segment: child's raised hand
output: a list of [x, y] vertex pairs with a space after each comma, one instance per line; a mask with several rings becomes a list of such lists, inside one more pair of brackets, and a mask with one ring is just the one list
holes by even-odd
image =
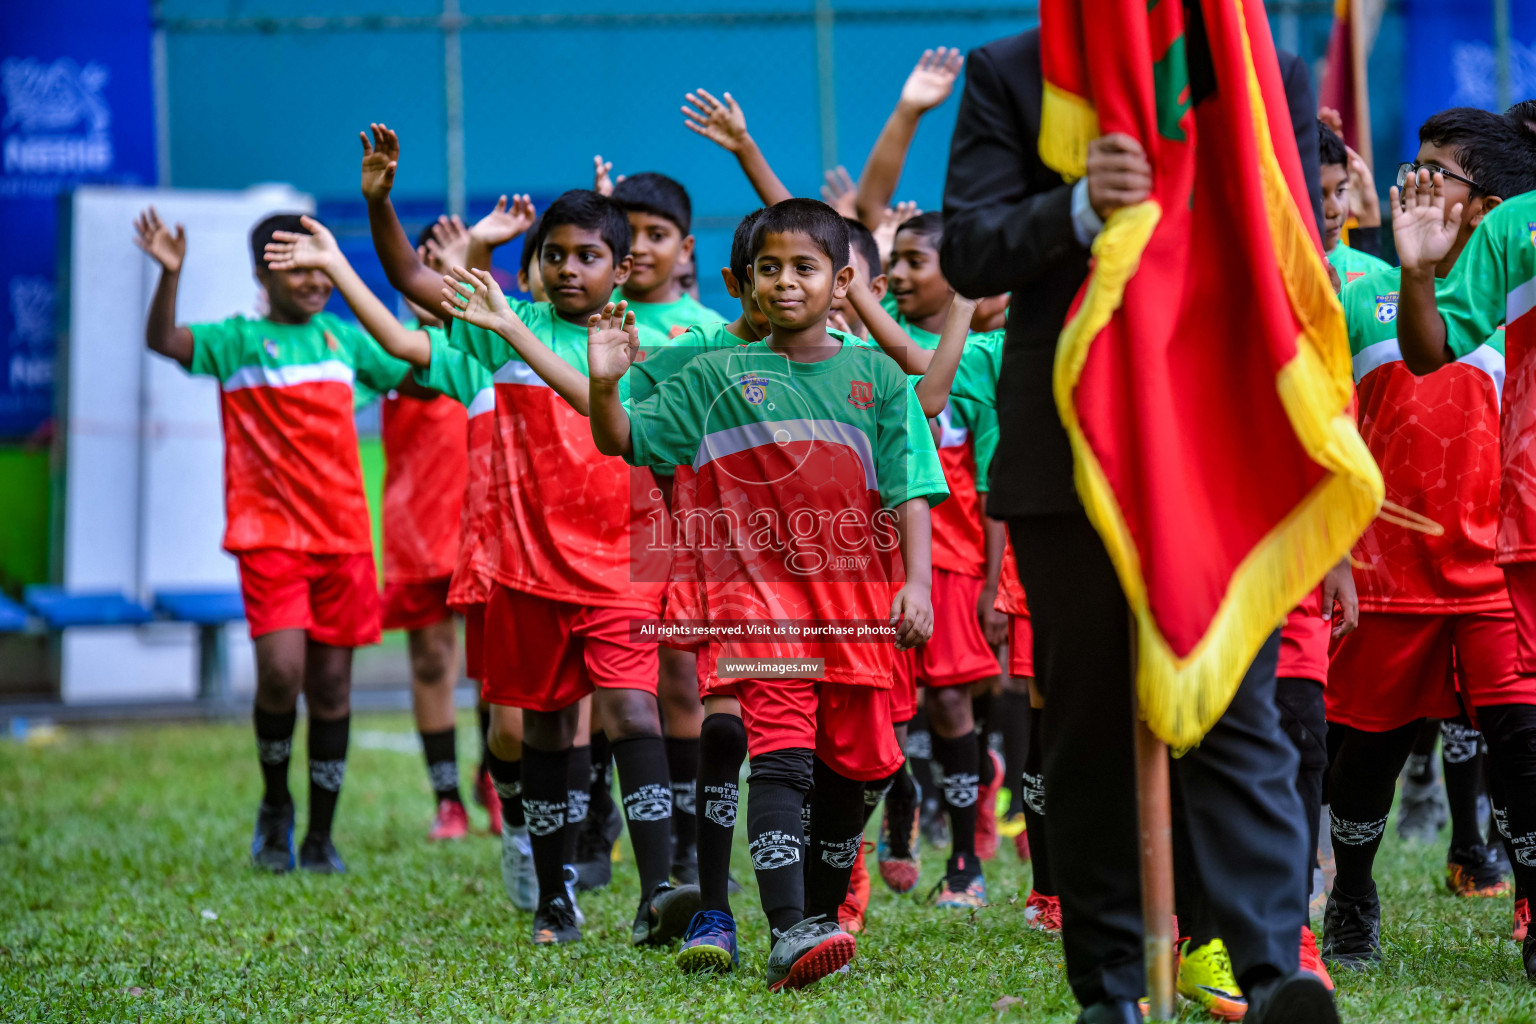
[[621, 182], [625, 180], [626, 175], [619, 175], [617, 179], [611, 178], [612, 165], [611, 161], [604, 161], [601, 155], [595, 155], [594, 160], [594, 179], [593, 190], [604, 196], [611, 196], [616, 182]]
[[1351, 209], [1360, 225], [1366, 227], [1380, 226], [1381, 221], [1381, 209], [1372, 172], [1360, 154], [1346, 145], [1348, 189]]
[[457, 215], [450, 217], [442, 214], [431, 226], [428, 238], [424, 242], [419, 254], [423, 261], [434, 270], [442, 273], [454, 266], [466, 264], [470, 238], [469, 230]]
[[723, 102], [702, 88], [694, 92], [688, 92], [685, 97], [689, 104], [680, 108], [686, 119], [685, 124], [691, 130], [709, 139], [732, 153], [739, 153], [750, 140], [743, 111], [729, 92], [723, 93]]
[[896, 626], [896, 646], [899, 651], [911, 649], [927, 641], [933, 633], [933, 614], [930, 591], [924, 587], [915, 587], [909, 582], [899, 590], [892, 602], [889, 622]]
[[479, 269], [468, 269], [455, 265], [444, 278], [442, 309], [450, 315], [478, 327], [499, 333], [501, 328], [522, 327], [522, 322], [511, 309], [502, 291], [492, 275], [487, 271]]
[[1443, 188], [1443, 178], [1437, 173], [1432, 175], [1428, 168], [1422, 168], [1407, 180], [1401, 192], [1395, 185], [1391, 190], [1390, 199], [1395, 211], [1392, 221], [1394, 237], [1401, 266], [1405, 271], [1429, 270], [1449, 253], [1459, 231], [1463, 205], [1458, 202], [1447, 212]]
[[825, 182], [821, 189], [821, 195], [824, 201], [845, 218], [857, 218], [857, 186], [845, 166], [839, 165], [833, 169], [825, 172]]
[[923, 213], [914, 201], [902, 201], [893, 208], [887, 208], [881, 216], [880, 223], [872, 233], [876, 241], [883, 263], [888, 262], [894, 246], [894, 237], [901, 224], [907, 220]]
[[964, 57], [958, 49], [941, 47], [936, 50], [926, 50], [904, 84], [899, 103], [917, 114], [925, 113], [941, 104], [950, 96], [956, 79], [963, 65]]
[[588, 375], [590, 380], [616, 383], [621, 379], [638, 357], [639, 345], [638, 330], [633, 312], [627, 310], [627, 303], [623, 302], [606, 304], [601, 313], [590, 315], [588, 323]]
[[374, 123], [369, 125], [374, 138], [371, 143], [367, 133], [360, 132], [363, 149], [361, 187], [364, 198], [370, 201], [382, 200], [389, 196], [397, 169], [400, 150], [398, 135], [381, 123]]
[[[1006, 324], [1006, 315], [1012, 294], [1007, 292], [983, 298], [975, 301], [971, 319], [971, 330], [977, 332], [988, 332], [999, 329]], [[957, 295], [957, 300], [961, 297]]]
[[186, 237], [183, 225], [177, 224], [173, 233], [161, 222], [154, 207], [150, 206], [135, 219], [135, 244], [159, 263], [167, 273], [179, 273], [184, 260], [186, 249]]
[[273, 241], [266, 244], [264, 258], [269, 269], [278, 271], [302, 269], [314, 269], [327, 270], [341, 255], [339, 247], [330, 231], [317, 220], [306, 215], [300, 221], [310, 233], [274, 231]]
[[528, 230], [536, 218], [536, 212], [529, 195], [513, 195], [510, 206], [506, 195], [501, 195], [494, 209], [474, 225], [470, 230], [470, 236], [491, 248], [505, 244]]

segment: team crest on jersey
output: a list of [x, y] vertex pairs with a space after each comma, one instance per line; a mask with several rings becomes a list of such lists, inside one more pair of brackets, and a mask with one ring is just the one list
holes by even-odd
[[329, 351], [334, 352], [338, 351], [339, 347], [337, 340], [329, 330], [323, 332], [324, 340]]
[[856, 408], [865, 409], [871, 408], [874, 404], [873, 386], [871, 382], [856, 380], [850, 382], [850, 392], [847, 401]]
[[277, 344], [269, 338], [263, 338], [263, 347], [268, 356], [277, 359], [279, 352]]
[[767, 378], [748, 373], [741, 376], [738, 380], [743, 398], [750, 404], [762, 405], [766, 398], [766, 388], [769, 382]]
[[669, 338], [676, 338], [686, 333], [687, 333], [688, 328], [681, 325], [675, 325], [670, 329]]
[[1532, 242], [1533, 246], [1536, 246], [1536, 221], [1528, 222], [1528, 228], [1529, 236]]
[[1364, 271], [1349, 271], [1347, 274], [1347, 279], [1345, 283], [1350, 283], [1366, 275]]
[[1376, 296], [1375, 317], [1378, 322], [1384, 324], [1393, 322], [1398, 314], [1398, 307], [1399, 293], [1395, 292]]

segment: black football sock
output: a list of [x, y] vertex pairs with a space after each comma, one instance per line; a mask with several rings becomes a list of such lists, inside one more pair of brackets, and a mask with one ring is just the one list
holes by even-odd
[[504, 823], [515, 830], [527, 827], [522, 798], [521, 760], [504, 761], [487, 749], [485, 754], [487, 770], [501, 802]]
[[1029, 742], [1021, 773], [1021, 800], [1028, 838], [1033, 878], [1032, 887], [1042, 895], [1057, 896], [1050, 872], [1050, 860], [1046, 834], [1047, 824], [1042, 762], [1043, 745], [1041, 732], [1043, 716], [1038, 710], [1032, 709]]
[[865, 814], [865, 783], [842, 775], [816, 757], [813, 766], [813, 788], [809, 802], [811, 819], [809, 868], [806, 880], [805, 912], [807, 916], [822, 916], [830, 922], [838, 922], [838, 910], [847, 897], [853, 865], [862, 852], [862, 833]]
[[935, 780], [950, 822], [952, 850], [946, 869], [948, 873], [980, 874], [980, 865], [975, 852], [975, 836], [979, 779], [977, 742], [972, 734], [947, 739], [935, 732], [932, 737], [934, 757]]
[[621, 798], [643, 894], [648, 895], [660, 884], [667, 881], [670, 873], [672, 800], [664, 745], [659, 735], [632, 737], [612, 742], [611, 747], [619, 778]]
[[1406, 777], [1411, 782], [1424, 786], [1434, 784], [1437, 778], [1437, 762], [1434, 756], [1440, 733], [1438, 720], [1427, 719], [1422, 722], [1405, 769]]
[[1412, 747], [1419, 723], [1415, 722], [1388, 732], [1372, 733], [1336, 723], [1329, 723], [1330, 740], [1337, 742], [1330, 772], [1330, 828], [1337, 870], [1334, 886], [1345, 894], [1359, 897], [1369, 892], [1372, 885], [1372, 868], [1395, 794], [1397, 778]]
[[350, 716], [322, 721], [310, 716], [308, 732], [308, 751], [310, 774], [310, 800], [308, 837], [322, 838], [330, 836], [336, 808], [346, 769], [350, 722]]
[[870, 819], [880, 804], [888, 795], [899, 776], [906, 775], [906, 767], [904, 762], [893, 773], [885, 778], [864, 783], [864, 787], [862, 829], [867, 832]]
[[909, 770], [924, 799], [938, 799], [933, 770], [933, 751], [930, 721], [925, 707], [920, 705], [908, 725], [908, 734], [904, 752], [907, 759]]
[[759, 888], [762, 907], [770, 925], [770, 944], [805, 916], [805, 870], [803, 866], [805, 843], [800, 812], [811, 787], [813, 751], [802, 748], [792, 748], [754, 756], [750, 763], [747, 818], [748, 846]]
[[1452, 827], [1451, 847], [1459, 849], [1483, 845], [1483, 836], [1478, 811], [1478, 800], [1483, 788], [1482, 737], [1465, 716], [1441, 721], [1443, 771]]
[[295, 730], [296, 712], [269, 713], [256, 706], [253, 717], [259, 758], [264, 785], [263, 802], [272, 807], [290, 806], [292, 802], [288, 779], [293, 734]]
[[596, 824], [606, 822], [614, 806], [612, 794], [612, 752], [606, 733], [602, 731], [595, 731], [590, 734], [591, 780], [588, 814]]
[[566, 816], [568, 800], [570, 748], [557, 751], [542, 751], [523, 744], [522, 772], [522, 799], [541, 902], [566, 893], [564, 871], [566, 860]]
[[424, 732], [420, 733], [430, 784], [438, 801], [447, 800], [461, 802], [456, 754], [456, 733], [453, 727], [437, 732]]
[[1028, 694], [1004, 690], [997, 695], [995, 706], [996, 715], [1002, 738], [1002, 753], [1005, 773], [1004, 784], [1009, 793], [1008, 816], [1023, 811], [1021, 776], [1030, 741], [1031, 711]]
[[701, 909], [730, 913], [729, 894], [729, 868], [732, 842], [739, 803], [740, 770], [747, 753], [746, 731], [741, 717], [718, 713], [707, 716], [702, 726], [699, 744], [699, 769], [695, 804], [699, 812], [696, 819], [699, 883], [701, 895]]
[[992, 693], [984, 693], [971, 698], [972, 713], [976, 728], [978, 752], [978, 776], [980, 785], [987, 786], [992, 785], [996, 775], [996, 765], [990, 754], [995, 726], [993, 717], [994, 699]]
[[695, 799], [697, 781], [700, 769], [700, 738], [684, 738], [666, 737], [664, 742], [670, 782], [673, 796], [672, 832], [675, 850], [679, 852], [697, 843], [698, 833]]
[[479, 751], [480, 760], [476, 773], [476, 779], [488, 772], [488, 738], [491, 721], [491, 713], [488, 706], [477, 708]]
[[1490, 785], [1497, 791], [1496, 809], [1516, 881], [1516, 899], [1536, 894], [1536, 705], [1494, 705], [1477, 708], [1479, 724], [1483, 726], [1491, 762]]
[[589, 812], [591, 772], [591, 747], [584, 745], [571, 748], [568, 770], [568, 796], [566, 817], [567, 825], [565, 832], [567, 847], [564, 861], [569, 864], [575, 862], [577, 838]]
[[912, 827], [919, 798], [917, 786], [908, 768], [908, 763], [904, 763], [891, 778], [885, 798], [885, 812], [888, 834], [887, 838], [888, 850], [896, 859], [912, 856], [911, 844]]

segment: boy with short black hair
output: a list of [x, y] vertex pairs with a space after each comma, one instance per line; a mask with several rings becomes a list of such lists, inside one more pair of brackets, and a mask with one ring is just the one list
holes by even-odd
[[[1522, 672], [1519, 607], [1520, 531], [1500, 517], [1500, 414], [1525, 394], [1516, 332], [1489, 329], [1481, 344], [1457, 349], [1458, 358], [1431, 376], [1414, 377], [1410, 349], [1401, 345], [1400, 298], [1410, 270], [1372, 274], [1345, 286], [1342, 296], [1359, 393], [1361, 433], [1382, 469], [1389, 501], [1443, 529], [1434, 535], [1407, 528], [1398, 518], [1373, 522], [1356, 546], [1356, 557], [1372, 570], [1360, 573], [1360, 626], [1335, 646], [1326, 693], [1333, 847], [1338, 871], [1326, 911], [1322, 953], [1338, 965], [1358, 969], [1380, 958], [1380, 906], [1371, 872], [1398, 776], [1425, 718], [1455, 719], [1465, 706], [1484, 733], [1494, 774], [1505, 781], [1507, 833], [1514, 837], [1516, 874], [1529, 893], [1533, 870], [1519, 853], [1536, 845], [1536, 797], [1520, 732], [1536, 725], [1536, 677]], [[1404, 182], [1421, 168], [1436, 170], [1442, 193], [1460, 207], [1453, 243], [1432, 266], [1448, 297], [1468, 254], [1509, 198], [1536, 188], [1536, 149], [1524, 128], [1485, 110], [1457, 108], [1440, 112], [1422, 124], [1417, 159], [1401, 171]], [[1509, 889], [1473, 818], [1459, 825], [1447, 858], [1446, 884], [1459, 895], [1499, 895]], [[1505, 433], [1504, 514], [1508, 517], [1520, 489], [1519, 446]]]
[[[752, 230], [754, 291], [774, 330], [768, 340], [697, 357], [640, 402], [623, 403], [618, 385], [631, 366], [638, 339], [612, 308], [594, 322], [589, 344], [592, 433], [600, 449], [635, 464], [695, 464], [696, 485], [677, 494], [679, 513], [700, 512], [713, 522], [758, 512], [803, 518], [774, 528], [790, 547], [761, 536], [742, 519], [722, 549], [694, 537], [692, 567], [693, 602], [715, 623], [791, 622], [802, 628], [830, 620], [895, 623], [898, 648], [920, 643], [931, 631], [927, 554], [927, 504], [946, 491], [925, 423], [907, 381], [882, 354], [829, 337], [825, 324], [834, 298], [849, 282], [847, 226], [830, 207], [814, 200], [788, 200], [767, 210]], [[835, 923], [859, 849], [865, 786], [885, 780], [903, 762], [889, 723], [890, 648], [881, 643], [780, 640], [712, 643], [705, 692], [739, 699], [751, 760], [748, 841], [774, 939], [768, 974], [771, 988], [802, 987], [839, 969], [851, 959], [857, 942]], [[766, 679], [751, 670], [734, 679], [730, 662], [774, 654], [821, 657], [824, 671], [815, 679]], [[804, 868], [801, 808], [808, 792], [815, 854]], [[848, 562], [809, 564], [800, 557], [818, 549], [848, 556]], [[905, 566], [906, 583], [891, 601], [892, 574]], [[833, 535], [827, 521], [847, 521], [844, 533]], [[835, 429], [806, 431], [812, 423], [839, 424]]]
[[255, 225], [250, 238], [256, 276], [268, 296], [268, 315], [257, 320], [234, 317], [218, 323], [178, 325], [175, 319], [177, 289], [187, 243], [181, 226], [171, 233], [151, 206], [136, 220], [137, 244], [163, 267], [146, 323], [147, 346], [194, 373], [219, 379], [225, 438], [225, 494], [227, 525], [223, 546], [239, 561], [242, 593], [257, 660], [254, 724], [265, 787], [251, 846], [252, 861], [260, 868], [282, 873], [295, 866], [294, 810], [287, 779], [298, 694], [304, 692], [309, 715], [310, 827], [297, 855], [298, 866], [320, 874], [346, 870], [330, 834], [345, 770], [349, 731], [352, 651], [380, 639], [380, 607], [353, 415], [353, 382], [379, 392], [393, 387], [407, 375], [409, 366], [388, 356], [364, 332], [323, 310], [333, 290], [329, 278], [315, 270], [269, 270], [262, 255], [278, 231], [305, 232], [299, 214], [275, 214]]
[[[659, 573], [631, 560], [630, 535], [661, 509], [651, 490], [598, 456], [579, 414], [550, 388], [514, 343], [482, 327], [455, 322], [449, 341], [493, 371], [496, 381], [497, 446], [493, 449], [497, 535], [488, 548], [495, 585], [486, 606], [485, 696], [494, 706], [490, 749], [499, 756], [507, 739], [500, 708], [522, 708], [522, 792], [539, 891], [533, 931], [536, 945], [568, 943], [581, 937], [566, 883], [570, 766], [581, 698], [591, 692], [610, 737], [643, 894], [631, 935], [635, 945], [663, 943], [680, 935], [698, 905], [698, 888], [668, 883], [672, 800], [656, 702], [656, 644], [632, 638], [629, 621], [657, 614], [661, 595]], [[594, 192], [572, 189], [543, 213], [538, 260], [549, 303], [513, 305], [523, 335], [536, 338], [557, 365], [545, 371], [578, 374], [585, 364], [585, 323], [629, 276], [629, 220], [615, 203]], [[365, 140], [364, 186], [376, 250], [392, 284], [423, 305], [434, 301], [453, 313], [443, 278], [422, 265], [402, 233], [389, 198], [399, 151], [396, 137], [382, 125], [375, 127], [376, 149]]]
[[685, 188], [675, 180], [656, 172], [644, 172], [623, 178], [613, 187], [612, 198], [628, 215], [632, 233], [632, 272], [616, 296], [625, 299], [639, 324], [670, 336], [679, 335], [695, 324], [723, 323], [727, 318], [705, 306], [682, 289], [677, 269], [693, 259], [695, 239], [691, 233], [691, 202]]
[[1322, 193], [1324, 218], [1322, 240], [1325, 257], [1338, 273], [1341, 285], [1371, 273], [1389, 269], [1389, 265], [1378, 258], [1344, 244], [1340, 240], [1345, 223], [1350, 218], [1349, 179], [1349, 154], [1343, 140], [1320, 119], [1317, 124], [1319, 144], [1320, 181]]

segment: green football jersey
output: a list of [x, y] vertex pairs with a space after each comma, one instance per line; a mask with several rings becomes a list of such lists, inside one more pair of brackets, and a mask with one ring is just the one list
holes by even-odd
[[[637, 324], [668, 337], [678, 336], [693, 326], [705, 326], [732, 321], [735, 317], [727, 317], [707, 307], [689, 295], [683, 294], [678, 300], [666, 303], [650, 303], [630, 301], [627, 308], [634, 313]], [[614, 292], [613, 301], [617, 302], [624, 298], [621, 289]]]
[[1350, 247], [1341, 242], [1325, 257], [1338, 273], [1341, 285], [1345, 285], [1364, 276], [1391, 268], [1385, 261]]

